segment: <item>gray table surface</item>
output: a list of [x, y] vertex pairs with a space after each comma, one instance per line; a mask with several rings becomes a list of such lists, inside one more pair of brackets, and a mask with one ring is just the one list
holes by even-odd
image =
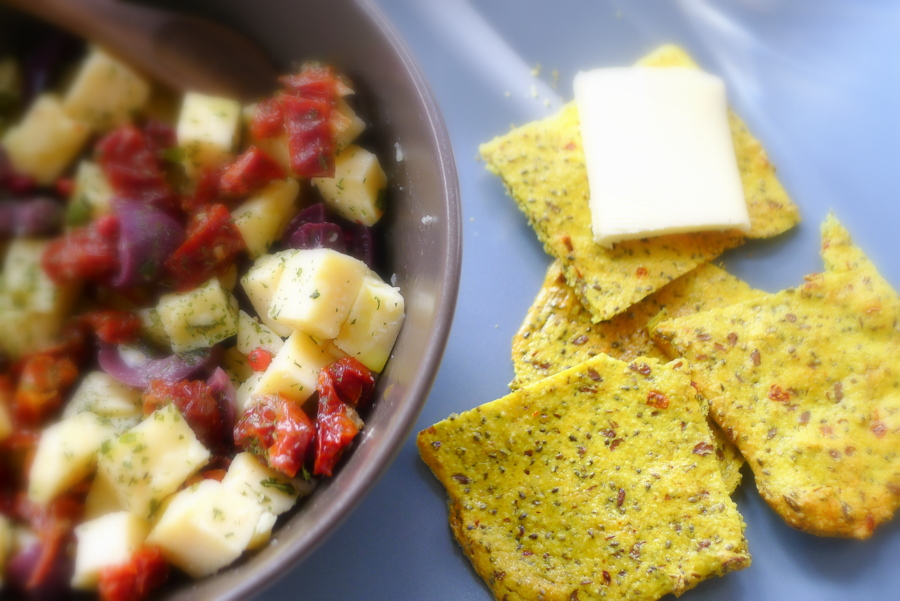
[[[550, 114], [571, 97], [571, 79], [579, 69], [627, 65], [664, 42], [680, 43], [706, 69], [726, 79], [730, 102], [765, 145], [783, 183], [802, 210], [804, 223], [775, 241], [742, 247], [725, 256], [729, 271], [770, 292], [801, 283], [803, 274], [819, 271], [819, 223], [832, 209], [895, 287], [900, 286], [900, 263], [896, 252], [900, 207], [900, 4], [886, 0], [728, 0], [379, 0], [419, 60], [440, 103], [451, 136], [461, 182], [464, 229], [463, 273], [456, 317], [444, 361], [415, 431], [455, 413], [502, 396], [511, 377], [510, 341], [540, 285], [549, 259], [498, 181], [476, 159], [477, 145], [517, 125]], [[419, 459], [412, 433], [390, 470], [344, 524], [306, 561], [261, 595], [260, 599], [347, 600], [488, 601], [492, 596], [453, 541], [447, 523], [444, 491]], [[736, 498], [745, 519], [754, 564], [744, 571], [703, 583], [683, 597], [689, 600], [834, 600], [900, 599], [900, 519], [884, 526], [868, 541], [822, 539], [791, 530], [760, 500], [749, 473]]]

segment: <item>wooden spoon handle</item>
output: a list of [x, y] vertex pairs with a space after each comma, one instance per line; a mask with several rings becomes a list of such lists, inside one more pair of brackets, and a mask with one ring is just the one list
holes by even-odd
[[192, 90], [250, 100], [271, 92], [276, 82], [276, 71], [268, 57], [255, 45], [243, 36], [231, 30], [206, 20], [147, 7], [108, 0], [2, 0], [7, 4], [99, 44], [157, 80], [178, 90]]

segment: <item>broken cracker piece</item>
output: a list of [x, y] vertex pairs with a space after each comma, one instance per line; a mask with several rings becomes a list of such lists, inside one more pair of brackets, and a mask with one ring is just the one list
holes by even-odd
[[[509, 384], [512, 391], [575, 365], [602, 353], [623, 361], [630, 361], [640, 356], [664, 359], [668, 358], [651, 339], [647, 330], [647, 323], [662, 311], [669, 317], [691, 314], [712, 307], [729, 305], [764, 294], [714, 265], [704, 264], [677, 279], [610, 320], [593, 324], [590, 315], [566, 283], [559, 262], [553, 262], [549, 268], [543, 285], [512, 342], [512, 358], [516, 378]], [[740, 483], [743, 458], [714, 422], [710, 421], [716, 452], [728, 492], [733, 492]]]
[[419, 433], [417, 441], [421, 456], [448, 492], [451, 528], [467, 556], [498, 599], [515, 600], [623, 599], [651, 601], [671, 593], [680, 594], [706, 578], [746, 567], [751, 562], [744, 537], [744, 523], [721, 480], [704, 414], [681, 360], [663, 366], [657, 360], [641, 358], [630, 364], [602, 355], [467, 412], [453, 416]]
[[693, 378], [711, 404], [713, 417], [735, 442], [754, 472], [761, 495], [792, 527], [818, 535], [868, 538], [878, 525], [890, 519], [900, 504], [900, 321], [900, 298], [863, 254], [850, 243], [848, 234], [831, 214], [823, 225], [823, 253], [828, 271], [808, 277], [804, 285], [737, 305], [662, 322], [654, 330], [655, 338], [690, 360]]
[[[589, 192], [576, 107], [570, 103], [555, 116], [520, 127], [481, 146], [480, 153], [490, 171], [501, 177], [510, 195], [526, 215], [548, 253], [561, 261], [569, 284], [590, 311], [595, 322], [611, 318], [674, 279], [742, 242], [745, 236], [737, 231], [669, 235], [623, 242], [606, 249], [593, 241], [588, 200]], [[775, 236], [799, 223], [799, 212], [778, 181], [764, 150], [737, 116], [730, 112], [729, 117], [739, 168], [751, 218], [751, 238]], [[674, 46], [665, 46], [639, 63], [649, 66], [695, 66], [685, 52]]]

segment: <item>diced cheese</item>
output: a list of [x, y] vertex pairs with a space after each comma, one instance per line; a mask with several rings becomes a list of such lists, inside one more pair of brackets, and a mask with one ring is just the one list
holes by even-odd
[[5, 294], [0, 293], [0, 350], [15, 358], [48, 346], [54, 341], [62, 326], [62, 320], [58, 315], [34, 312], [17, 307]]
[[252, 372], [248, 377], [236, 390], [236, 404], [239, 415], [242, 414], [253, 405], [256, 404], [252, 396], [263, 375], [263, 372]]
[[334, 342], [338, 347], [373, 371], [380, 372], [387, 360], [404, 320], [404, 300], [398, 289], [387, 284], [375, 276], [367, 275], [364, 279], [358, 295]]
[[293, 507], [299, 497], [307, 495], [312, 491], [313, 484], [299, 478], [290, 479], [264, 465], [250, 452], [243, 452], [236, 455], [222, 481], [225, 488], [235, 493], [254, 499], [268, 512], [278, 515], [287, 511]]
[[366, 126], [364, 121], [360, 118], [345, 100], [342, 98], [338, 100], [336, 109], [338, 114], [338, 118], [333, 120], [333, 127], [335, 131], [335, 141], [338, 151], [341, 151], [351, 144], [364, 130]]
[[250, 352], [257, 348], [261, 347], [268, 351], [274, 355], [280, 350], [284, 343], [284, 341], [268, 327], [258, 321], [255, 317], [251, 316], [243, 311], [239, 311], [237, 349], [245, 355], [249, 355]]
[[213, 480], [205, 480], [177, 493], [167, 504], [161, 516], [148, 537], [147, 544], [159, 545], [165, 558], [172, 564], [193, 577], [202, 577], [213, 573], [237, 559], [248, 546], [253, 537], [263, 511], [256, 499], [231, 492], [221, 483]]
[[248, 199], [232, 211], [233, 221], [241, 233], [247, 247], [248, 254], [254, 259], [266, 253], [274, 242], [280, 238], [297, 209], [296, 201], [300, 190], [298, 182], [292, 179], [274, 181]]
[[228, 375], [232, 383], [236, 388], [241, 386], [254, 372], [248, 363], [246, 355], [235, 346], [229, 348], [223, 353], [222, 360], [222, 366]]
[[277, 521], [277, 516], [271, 512], [264, 511], [258, 521], [251, 539], [248, 544], [247, 549], [252, 550], [258, 549], [265, 545], [271, 538], [272, 531]]
[[633, 67], [594, 70], [577, 74], [574, 85], [589, 183], [594, 241], [607, 246], [619, 241], [668, 234], [710, 230], [736, 229], [747, 230], [750, 224], [727, 118], [727, 108], [724, 82], [697, 69]]
[[144, 107], [150, 95], [150, 84], [129, 66], [98, 47], [92, 47], [88, 55], [83, 62], [63, 101], [63, 109], [73, 119], [86, 123], [96, 131], [104, 131], [130, 122], [138, 111]]
[[61, 318], [67, 315], [77, 295], [77, 287], [73, 285], [58, 286], [51, 280], [42, 267], [41, 261], [50, 241], [42, 239], [16, 238], [9, 244], [3, 264], [4, 292], [20, 307], [34, 313], [43, 313], [57, 315]]
[[335, 360], [328, 348], [306, 333], [297, 331], [286, 340], [284, 345], [261, 376], [255, 386], [251, 389], [251, 394], [281, 394], [301, 404], [315, 392], [318, 374], [321, 369]]
[[110, 481], [108, 475], [103, 470], [98, 470], [94, 477], [85, 500], [84, 517], [87, 521], [107, 514], [125, 510], [125, 506], [120, 501], [116, 490]]
[[52, 185], [82, 150], [89, 137], [90, 129], [86, 124], [72, 119], [66, 115], [58, 98], [54, 96], [45, 94], [38, 97], [20, 122], [8, 130], [0, 143], [4, 147], [11, 162], [17, 171], [32, 177], [41, 185]]
[[64, 418], [70, 417], [83, 412], [90, 412], [98, 416], [111, 417], [141, 417], [141, 391], [126, 385], [104, 372], [98, 371], [92, 371], [87, 374], [74, 392], [63, 413]]
[[112, 210], [111, 204], [113, 195], [113, 191], [109, 182], [99, 165], [89, 160], [81, 160], [76, 171], [73, 192], [69, 200], [67, 212], [67, 219], [69, 223], [76, 225], [83, 224], [105, 215], [111, 214]]
[[161, 347], [171, 347], [171, 341], [156, 307], [141, 308], [136, 312], [141, 321], [141, 336]]
[[189, 176], [194, 177], [205, 167], [215, 168], [221, 165], [231, 157], [237, 143], [241, 113], [240, 104], [234, 100], [190, 92], [185, 94], [176, 130], [178, 145], [185, 151], [184, 166]]
[[335, 163], [335, 174], [333, 178], [312, 178], [312, 183], [319, 191], [329, 208], [348, 220], [368, 226], [374, 225], [384, 213], [384, 201], [387, 185], [387, 178], [375, 154], [356, 145], [349, 145], [336, 156]]
[[306, 332], [321, 339], [332, 339], [337, 335], [357, 296], [368, 269], [364, 263], [348, 255], [326, 248], [300, 250], [287, 260], [269, 309], [268, 316], [280, 324]]
[[275, 321], [268, 316], [270, 306], [276, 290], [280, 281], [286, 262], [300, 251], [291, 249], [270, 255], [264, 255], [257, 259], [254, 264], [242, 278], [241, 283], [256, 312], [263, 323], [280, 336], [285, 337], [291, 335], [292, 329]]
[[237, 303], [230, 293], [223, 288], [217, 279], [213, 278], [194, 290], [183, 293], [170, 293], [161, 297], [156, 308], [166, 333], [170, 340], [172, 350], [178, 354], [197, 349], [209, 347], [237, 333]]
[[102, 447], [98, 463], [98, 471], [103, 472], [123, 507], [141, 517], [150, 517], [158, 510], [164, 498], [179, 488], [186, 479], [207, 463], [211, 453], [200, 443], [178, 409], [171, 403], [155, 411], [138, 425]]
[[127, 563], [143, 543], [150, 531], [150, 524], [146, 519], [127, 512], [115, 512], [82, 523], [76, 527], [74, 531], [77, 541], [74, 571], [71, 581], [72, 588], [87, 590], [96, 589], [101, 570], [106, 567], [121, 565]]
[[114, 435], [113, 428], [91, 413], [81, 413], [62, 420], [46, 428], [42, 432], [29, 473], [28, 482], [28, 498], [37, 504], [46, 504], [59, 494], [80, 481], [92, 472], [96, 464], [98, 452], [103, 444]]

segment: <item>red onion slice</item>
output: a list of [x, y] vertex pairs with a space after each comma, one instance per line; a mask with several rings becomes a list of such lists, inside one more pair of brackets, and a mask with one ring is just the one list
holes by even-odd
[[164, 262], [181, 244], [184, 238], [184, 229], [176, 220], [161, 210], [141, 201], [121, 199], [114, 199], [115, 213], [119, 220], [119, 232], [120, 271], [111, 284], [117, 289], [154, 282], [159, 276]]
[[212, 349], [204, 349], [181, 355], [174, 355], [164, 358], [148, 358], [142, 362], [126, 361], [118, 346], [101, 342], [98, 357], [99, 365], [107, 374], [128, 385], [138, 388], [146, 388], [152, 379], [160, 379], [172, 382], [180, 381], [206, 369], [215, 363], [215, 354]]

